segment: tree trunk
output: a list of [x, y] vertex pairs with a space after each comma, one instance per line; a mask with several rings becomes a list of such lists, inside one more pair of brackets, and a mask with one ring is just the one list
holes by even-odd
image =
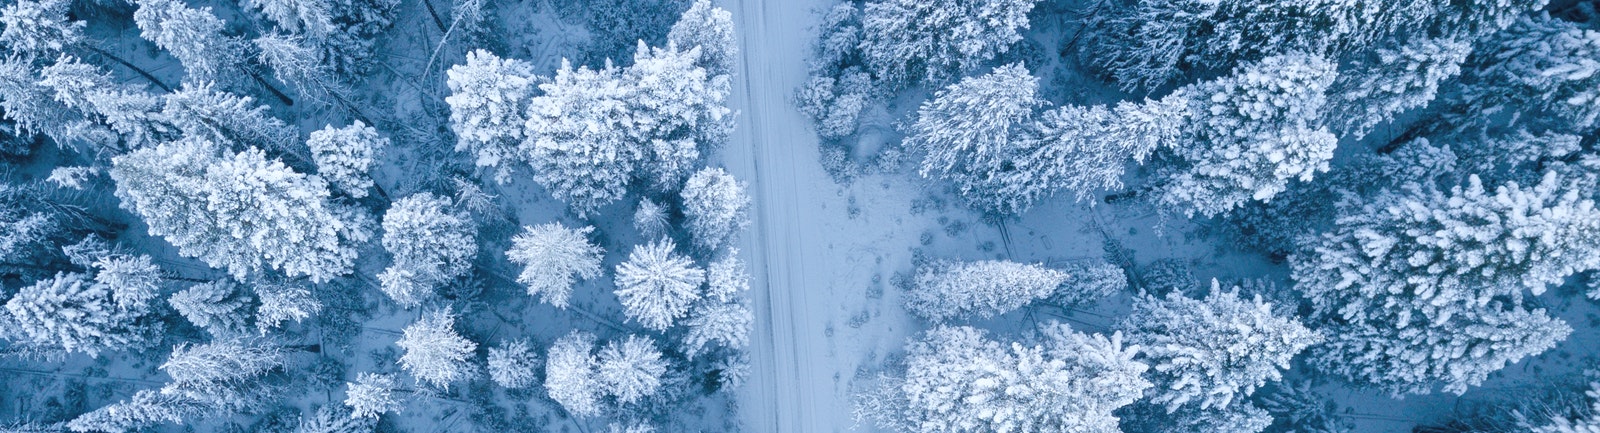
[[122, 65], [138, 74], [153, 84], [160, 88], [165, 92], [172, 93], [172, 88], [163, 83], [152, 74], [137, 66], [101, 49], [87, 45], [82, 45], [84, 48], [93, 53]]
[[287, 106], [294, 106], [294, 101], [289, 96], [272, 86], [257, 74], [253, 72], [247, 72], [248, 75], [257, 83]]

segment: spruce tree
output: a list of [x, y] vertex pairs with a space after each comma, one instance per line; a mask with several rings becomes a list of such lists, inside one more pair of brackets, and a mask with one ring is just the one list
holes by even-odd
[[1021, 31], [1029, 27], [1028, 16], [1038, 0], [989, 0], [967, 1], [874, 0], [866, 3], [862, 20], [862, 38], [859, 48], [866, 64], [879, 80], [898, 85], [907, 85], [923, 80], [936, 83], [970, 72], [984, 62], [1006, 52], [1012, 44], [1022, 39]]
[[540, 366], [540, 360], [525, 340], [514, 340], [497, 347], [488, 349], [487, 368], [490, 378], [497, 384], [505, 388], [516, 389], [528, 388], [535, 383], [537, 370]]
[[198, 284], [173, 294], [168, 300], [169, 304], [191, 323], [207, 331], [215, 337], [227, 337], [241, 335], [250, 327], [250, 310], [253, 300], [230, 279], [215, 282]]
[[1329, 341], [1316, 351], [1317, 364], [1350, 380], [1382, 387], [1394, 394], [1427, 393], [1439, 385], [1458, 395], [1509, 363], [1545, 351], [1571, 332], [1565, 323], [1522, 305], [1525, 291], [1536, 295], [1578, 271], [1599, 267], [1600, 213], [1583, 193], [1593, 184], [1588, 176], [1571, 181], [1550, 170], [1538, 184], [1524, 187], [1513, 181], [1492, 190], [1470, 175], [1466, 184], [1443, 191], [1431, 185], [1409, 184], [1343, 213], [1334, 230], [1304, 247], [1304, 253], [1290, 257], [1297, 286], [1311, 300], [1316, 317], [1335, 323], [1328, 329]]
[[350, 272], [357, 254], [356, 246], [368, 239], [371, 224], [365, 215], [330, 201], [326, 183], [319, 178], [301, 174], [276, 161], [268, 160], [261, 150], [227, 151], [204, 139], [190, 138], [144, 148], [113, 158], [111, 173], [122, 206], [145, 220], [152, 235], [161, 236], [178, 248], [180, 255], [197, 258], [212, 266], [225, 268], [238, 279], [272, 268], [293, 277], [305, 276], [318, 283]]
[[379, 134], [377, 130], [358, 120], [343, 128], [328, 127], [311, 133], [306, 143], [318, 168], [318, 174], [349, 196], [359, 198], [365, 197], [374, 184], [370, 174], [375, 158], [385, 148], [389, 146], [389, 140]]
[[693, 303], [701, 297], [700, 287], [705, 280], [705, 273], [688, 258], [678, 254], [674, 243], [669, 239], [662, 239], [646, 245], [638, 246], [629, 254], [628, 260], [618, 265], [615, 272], [616, 294], [623, 304], [626, 316], [649, 329], [660, 331], [668, 328], [687, 314]]
[[465, 64], [452, 66], [447, 72], [450, 95], [444, 99], [451, 109], [451, 127], [457, 138], [456, 150], [473, 154], [477, 166], [495, 170], [495, 179], [503, 183], [509, 180], [509, 175], [521, 160], [516, 150], [524, 137], [524, 129], [529, 115], [527, 106], [536, 93], [538, 80], [533, 73], [531, 64], [517, 59], [502, 59], [487, 51], [475, 50], [467, 54]]
[[935, 327], [907, 343], [903, 375], [883, 377], [879, 388], [861, 396], [856, 417], [874, 420], [879, 427], [909, 433], [1056, 431], [1075, 433], [1118, 432], [1115, 410], [1134, 402], [1150, 384], [1139, 376], [1148, 368], [1133, 358], [1138, 348], [1122, 346], [1119, 336], [1108, 337], [1078, 333], [1061, 324], [1046, 325], [1042, 345], [1005, 344], [989, 339], [983, 331], [968, 327]]
[[71, 4], [69, 0], [19, 0], [0, 9], [0, 45], [7, 47], [14, 53], [34, 57], [47, 57], [48, 54], [60, 52], [83, 41], [84, 21], [69, 20], [68, 14]]
[[476, 230], [470, 217], [452, 208], [453, 204], [447, 199], [425, 192], [399, 199], [385, 214], [383, 224], [384, 234], [381, 242], [394, 258], [391, 265], [378, 275], [382, 290], [404, 308], [417, 307], [433, 296], [435, 288], [469, 272], [477, 253]]
[[1338, 139], [1321, 122], [1326, 99], [1325, 92], [1336, 77], [1335, 66], [1317, 55], [1290, 54], [1267, 58], [1235, 70], [1232, 75], [1181, 89], [1168, 97], [1186, 101], [1189, 105], [1186, 128], [1180, 144], [1172, 147], [1155, 187], [1153, 200], [1165, 209], [1187, 215], [1215, 216], [1229, 211], [1250, 200], [1267, 201], [1286, 189], [1290, 180], [1310, 181], [1315, 173], [1327, 171]]
[[709, 167], [700, 170], [690, 177], [680, 192], [686, 227], [696, 247], [706, 251], [713, 251], [732, 241], [737, 234], [750, 224], [749, 211], [751, 199], [745, 191], [745, 185], [720, 168]]
[[1169, 414], [1187, 405], [1202, 410], [1228, 408], [1242, 401], [1263, 385], [1282, 379], [1282, 370], [1289, 368], [1291, 360], [1303, 350], [1322, 341], [1323, 337], [1294, 320], [1276, 315], [1272, 306], [1257, 297], [1252, 300], [1240, 298], [1236, 288], [1225, 292], [1214, 279], [1210, 294], [1202, 299], [1192, 299], [1172, 291], [1163, 300], [1146, 294], [1136, 300], [1132, 311], [1120, 325], [1129, 343], [1143, 347], [1142, 356], [1152, 367], [1151, 378], [1156, 385], [1149, 401], [1165, 406]]
[[1020, 63], [1001, 67], [986, 75], [966, 78], [936, 93], [933, 98], [919, 107], [916, 119], [905, 142], [906, 146], [925, 153], [920, 170], [920, 175], [952, 181], [959, 193], [986, 211], [1004, 214], [1018, 213], [1028, 208], [1039, 195], [1015, 191], [1028, 186], [1003, 183], [1011, 171], [1025, 169], [1017, 165], [1017, 159], [1025, 150], [1019, 135], [1032, 116], [1034, 109], [1046, 103], [1037, 96], [1038, 82]]
[[401, 408], [401, 402], [394, 397], [394, 392], [398, 388], [394, 375], [363, 372], [357, 375], [356, 382], [347, 383], [343, 404], [351, 408], [351, 417], [374, 419], [385, 413], [398, 412]]
[[631, 335], [624, 339], [611, 342], [601, 349], [597, 357], [597, 378], [608, 394], [614, 398], [618, 404], [627, 405], [656, 394], [661, 388], [662, 376], [666, 373], [668, 366], [655, 344], [650, 338]]
[[405, 351], [399, 360], [399, 365], [419, 382], [446, 389], [453, 383], [468, 379], [476, 373], [471, 361], [478, 344], [461, 336], [454, 330], [455, 316], [449, 309], [424, 314], [422, 318], [405, 328], [403, 336], [396, 344]]
[[957, 319], [986, 318], [1016, 310], [1034, 301], [1044, 299], [1054, 294], [1068, 278], [1068, 274], [1039, 265], [1002, 261], [955, 262], [944, 261], [923, 265], [918, 269], [906, 298], [906, 308], [915, 315], [936, 323]]
[[559, 404], [569, 413], [578, 417], [591, 417], [600, 414], [602, 383], [598, 376], [597, 358], [593, 355], [595, 340], [593, 335], [580, 331], [573, 331], [555, 342], [548, 351], [544, 386], [548, 396]]
[[685, 50], [698, 48], [700, 57], [696, 63], [714, 75], [731, 75], [739, 53], [739, 49], [733, 27], [731, 12], [712, 6], [710, 0], [696, 0], [680, 17], [673, 25], [668, 34], [668, 41]]
[[188, 75], [186, 81], [201, 82], [236, 80], [245, 59], [245, 45], [243, 41], [223, 34], [226, 23], [211, 13], [210, 8], [190, 8], [180, 0], [136, 0], [137, 8], [133, 18], [141, 32], [141, 36], [168, 52], [182, 64]]
[[565, 60], [552, 81], [537, 85], [544, 93], [530, 99], [524, 139], [519, 151], [534, 168], [534, 180], [559, 199], [565, 201], [582, 216], [622, 197], [644, 155], [639, 143], [631, 137], [641, 125], [632, 124], [633, 112], [629, 105], [632, 99], [632, 89], [623, 81], [620, 70], [610, 66], [597, 70], [582, 67], [575, 69]]
[[524, 232], [512, 238], [513, 247], [506, 252], [508, 260], [523, 266], [523, 271], [517, 276], [517, 282], [526, 285], [529, 296], [539, 296], [545, 302], [559, 308], [567, 308], [571, 296], [573, 286], [578, 278], [586, 280], [597, 278], [601, 275], [601, 261], [604, 250], [586, 238], [593, 231], [593, 227], [571, 229], [557, 222], [526, 227]]

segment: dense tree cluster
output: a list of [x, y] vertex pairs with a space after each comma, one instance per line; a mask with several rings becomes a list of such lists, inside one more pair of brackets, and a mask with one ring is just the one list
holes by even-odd
[[733, 113], [725, 105], [731, 86], [729, 58], [736, 53], [729, 36], [731, 23], [723, 13], [701, 4], [685, 15], [665, 47], [649, 47], [640, 41], [631, 66], [575, 67], [566, 60], [550, 79], [534, 76], [530, 64], [514, 59], [502, 59], [482, 50], [470, 54], [467, 63], [450, 68], [452, 127], [459, 137], [458, 149], [475, 153], [479, 166], [493, 168], [502, 182], [519, 166], [530, 166], [534, 180], [584, 215], [621, 198], [634, 184], [656, 191], [677, 191], [705, 154], [719, 147], [729, 134]]
[[1122, 344], [1120, 335], [1106, 336], [1081, 333], [1059, 323], [1045, 326], [1040, 344], [1002, 343], [989, 339], [985, 332], [971, 327], [936, 327], [907, 344], [903, 375], [880, 378], [879, 388], [864, 395], [856, 415], [897, 431], [929, 433], [942, 432], [1006, 432], [1013, 431], [1118, 432], [1116, 410], [1135, 401], [1152, 384], [1140, 376], [1149, 368], [1133, 358], [1139, 349]]

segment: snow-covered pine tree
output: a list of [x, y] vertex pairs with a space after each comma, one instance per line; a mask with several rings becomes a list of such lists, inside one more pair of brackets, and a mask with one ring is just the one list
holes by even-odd
[[731, 88], [730, 78], [725, 75], [711, 75], [705, 68], [698, 66], [699, 48], [681, 50], [670, 42], [666, 48], [648, 48], [641, 41], [632, 66], [623, 71], [623, 81], [634, 88], [627, 101], [635, 126], [630, 131], [642, 154], [638, 176], [646, 180], [651, 188], [658, 191], [674, 191], [698, 164], [703, 156], [720, 146], [731, 132], [733, 116], [725, 104]]
[[[98, 128], [81, 111], [73, 109], [52, 98], [50, 89], [38, 83], [38, 73], [30, 61], [20, 58], [0, 58], [0, 109], [5, 118], [15, 122], [17, 130], [23, 137], [31, 137], [35, 134], [42, 134], [52, 139], [59, 147], [76, 146], [83, 144], [94, 145], [115, 141], [115, 137], [106, 137], [108, 132]], [[26, 153], [26, 149], [6, 149], [10, 152]]]
[[859, 48], [866, 63], [879, 80], [896, 85], [908, 85], [921, 80], [936, 83], [967, 73], [1008, 50], [1012, 44], [1022, 39], [1021, 31], [1029, 28], [1028, 15], [1038, 0], [985, 0], [969, 1], [947, 0], [874, 0], [866, 3], [862, 20], [863, 30]]
[[166, 95], [162, 113], [165, 118], [179, 128], [186, 137], [205, 139], [236, 151], [242, 146], [253, 146], [266, 150], [288, 153], [297, 152], [300, 144], [297, 130], [269, 114], [267, 106], [257, 104], [253, 98], [237, 95], [217, 89], [213, 82], [186, 81], [179, 90]]
[[175, 394], [167, 394], [157, 390], [138, 390], [130, 399], [111, 404], [78, 416], [67, 423], [67, 428], [77, 433], [104, 432], [116, 432], [121, 433], [132, 432], [150, 428], [164, 422], [181, 423], [189, 418], [201, 415], [208, 409], [199, 403]]
[[[1575, 173], [1579, 177], [1591, 176], [1596, 172], [1583, 161], [1586, 156], [1582, 152], [1584, 139], [1578, 135], [1547, 131], [1535, 134], [1526, 129], [1519, 129], [1501, 134], [1478, 134], [1474, 137], [1464, 139], [1465, 142], [1446, 147], [1451, 155], [1456, 157], [1457, 172], [1476, 174], [1485, 185], [1503, 185], [1511, 181], [1520, 184], [1538, 184], [1546, 171], [1555, 171], [1567, 177], [1573, 169], [1583, 173]], [[1408, 143], [1402, 150], [1413, 145]]]
[[494, 179], [502, 183], [509, 181], [512, 165], [520, 160], [516, 150], [524, 137], [530, 99], [535, 96], [539, 79], [534, 75], [532, 65], [522, 60], [500, 58], [487, 51], [476, 50], [466, 54], [466, 64], [452, 66], [447, 72], [447, 84], [452, 94], [444, 99], [451, 109], [451, 126], [458, 139], [455, 150], [474, 154], [476, 166], [495, 169]]
[[544, 385], [550, 398], [558, 403], [569, 413], [577, 417], [593, 417], [601, 412], [601, 393], [603, 386], [598, 377], [597, 360], [593, 354], [595, 342], [595, 336], [581, 331], [573, 331], [555, 342], [548, 351]]
[[661, 379], [669, 367], [651, 338], [634, 335], [630, 335], [624, 339], [610, 342], [598, 352], [596, 370], [598, 379], [608, 395], [616, 399], [617, 404], [626, 405], [655, 394], [661, 389]]
[[742, 352], [735, 352], [712, 363], [712, 367], [717, 373], [718, 391], [731, 392], [741, 387], [750, 376], [751, 365], [747, 355]]
[[880, 427], [908, 433], [954, 433], [973, 432], [1054, 431], [1073, 433], [1117, 432], [1117, 419], [1112, 412], [1137, 400], [1150, 383], [1139, 377], [1148, 367], [1132, 359], [1138, 349], [1121, 345], [1120, 336], [1084, 335], [1058, 323], [1046, 325], [1042, 345], [1002, 344], [989, 339], [983, 331], [969, 327], [936, 327], [907, 343], [903, 377], [884, 377], [878, 390], [862, 395], [856, 410], [857, 418], [874, 420]]
[[708, 347], [713, 344], [740, 351], [749, 345], [754, 319], [754, 315], [747, 306], [738, 302], [712, 302], [708, 300], [697, 304], [693, 307], [685, 324], [688, 329], [683, 338], [683, 352], [691, 358], [708, 352]]
[[116, 87], [109, 73], [96, 66], [82, 62], [76, 57], [68, 55], [58, 56], [54, 63], [39, 70], [38, 84], [54, 90], [54, 99], [72, 108], [89, 112], [96, 108], [89, 100], [89, 95], [93, 92], [103, 89]]
[[[1461, 113], [1474, 113], [1505, 110], [1524, 115], [1511, 117], [1566, 132], [1580, 133], [1590, 131], [1600, 119], [1600, 76], [1600, 32], [1577, 23], [1546, 15], [1520, 17], [1512, 24], [1483, 43], [1482, 51], [1470, 60], [1464, 72]], [[1481, 123], [1489, 116], [1470, 116], [1468, 122]]]
[[1438, 14], [1438, 23], [1434, 24], [1437, 33], [1460, 33], [1472, 39], [1479, 39], [1504, 29], [1523, 16], [1537, 13], [1549, 5], [1549, 0], [1474, 0], [1466, 2], [1452, 3], [1447, 7], [1442, 8]]
[[532, 350], [526, 340], [514, 340], [505, 343], [499, 347], [489, 348], [487, 359], [487, 370], [490, 378], [497, 384], [505, 388], [516, 389], [528, 388], [536, 383], [537, 369], [541, 366], [539, 358]]
[[237, 80], [245, 57], [245, 42], [222, 33], [227, 24], [212, 13], [209, 7], [197, 9], [188, 7], [182, 0], [136, 0], [137, 8], [134, 14], [134, 21], [141, 31], [141, 36], [167, 51], [183, 65], [187, 73], [186, 82], [203, 82]]
[[378, 154], [389, 145], [389, 140], [379, 134], [377, 130], [356, 119], [351, 125], [340, 128], [328, 127], [311, 133], [306, 143], [310, 149], [319, 174], [339, 189], [352, 197], [358, 198], [365, 197], [374, 183], [369, 173]]
[[1060, 270], [1066, 274], [1067, 278], [1049, 299], [1054, 303], [1066, 307], [1080, 307], [1129, 289], [1129, 282], [1123, 269], [1104, 260], [1092, 260], [1070, 262], [1061, 266]]
[[95, 260], [91, 267], [96, 270], [94, 278], [97, 283], [106, 285], [111, 288], [113, 300], [116, 307], [128, 311], [149, 311], [151, 304], [159, 295], [161, 279], [161, 270], [153, 264], [149, 256], [142, 255], [136, 256], [109, 253]]
[[[986, 211], [1004, 214], [1014, 214], [1026, 210], [1041, 194], [1037, 185], [1002, 183], [1017, 177], [1008, 176], [1010, 171], [1027, 169], [1015, 164], [1024, 151], [1019, 135], [1033, 115], [1033, 110], [1047, 103], [1037, 96], [1038, 82], [1021, 64], [1011, 64], [997, 68], [987, 75], [966, 78], [938, 92], [918, 109], [917, 118], [905, 140], [906, 146], [925, 153], [920, 170], [921, 176], [945, 179], [954, 183], [959, 193]], [[1021, 0], [1031, 5], [1032, 0]]]
[[381, 244], [394, 256], [391, 265], [378, 275], [383, 291], [404, 308], [414, 308], [433, 296], [435, 288], [469, 272], [477, 253], [476, 230], [470, 217], [453, 209], [450, 200], [424, 192], [401, 198], [386, 212], [382, 225], [384, 232]]
[[151, 308], [146, 288], [105, 284], [78, 273], [59, 273], [55, 277], [42, 280], [21, 289], [5, 303], [5, 309], [22, 336], [36, 345], [59, 348], [69, 353], [85, 353], [94, 357], [105, 351], [119, 351], [141, 347], [150, 342], [155, 325], [149, 316]]
[[618, 265], [615, 271], [616, 294], [621, 301], [629, 318], [652, 330], [662, 331], [687, 314], [692, 304], [701, 297], [700, 286], [705, 280], [705, 273], [692, 260], [677, 253], [675, 244], [669, 239], [664, 238], [646, 245], [638, 246], [629, 254], [628, 260]]
[[174, 293], [168, 300], [169, 304], [191, 323], [207, 331], [215, 337], [223, 338], [242, 335], [250, 326], [250, 314], [252, 300], [247, 293], [231, 280], [221, 280], [208, 283], [197, 284], [187, 289]]
[[102, 167], [88, 166], [59, 166], [53, 169], [45, 180], [61, 188], [81, 191], [88, 188], [104, 171]]
[[162, 98], [131, 86], [115, 82], [107, 72], [98, 67], [81, 62], [78, 58], [66, 55], [59, 56], [54, 64], [43, 69], [38, 84], [53, 89], [55, 100], [75, 110], [79, 110], [95, 120], [105, 124], [122, 137], [124, 148], [137, 148], [153, 143], [175, 139], [177, 135], [177, 129], [161, 112]]
[[85, 22], [70, 19], [68, 15], [71, 4], [71, 0], [19, 0], [0, 9], [0, 25], [4, 26], [0, 33], [0, 44], [8, 48], [12, 54], [35, 58], [42, 58], [61, 51], [82, 41]]
[[597, 70], [581, 67], [574, 70], [569, 62], [564, 61], [553, 80], [538, 85], [543, 94], [530, 98], [525, 126], [526, 137], [518, 151], [534, 168], [534, 180], [559, 199], [565, 201], [582, 216], [592, 213], [602, 206], [622, 197], [636, 168], [644, 155], [644, 149], [632, 137], [638, 126], [629, 121], [635, 114], [629, 105], [633, 100], [633, 89], [622, 80], [621, 71], [611, 66]]
[[1147, 100], [1142, 103], [1121, 102], [1113, 107], [1097, 106], [1065, 106], [1045, 111], [1021, 132], [1019, 154], [1011, 164], [1015, 169], [1001, 173], [997, 183], [1004, 185], [1005, 195], [1013, 196], [1017, 202], [1030, 204], [1063, 189], [1073, 194], [1077, 200], [1094, 203], [1097, 191], [1122, 189], [1122, 176], [1129, 159], [1142, 163], [1157, 149], [1175, 145], [1182, 132], [1185, 107], [1181, 100]]
[[259, 11], [281, 29], [294, 34], [303, 34], [312, 39], [319, 40], [326, 38], [335, 31], [333, 12], [333, 6], [329, 0], [243, 0], [242, 6]]
[[300, 322], [321, 312], [324, 305], [306, 288], [297, 284], [283, 284], [259, 282], [252, 286], [259, 302], [254, 319], [258, 332], [264, 334], [269, 330], [280, 326], [287, 321]]
[[670, 210], [667, 205], [645, 197], [639, 202], [632, 219], [632, 226], [645, 238], [659, 238], [667, 235], [670, 227]]
[[199, 345], [186, 344], [175, 347], [170, 357], [160, 367], [172, 380], [161, 389], [161, 394], [175, 396], [198, 404], [209, 412], [237, 412], [254, 408], [276, 391], [275, 386], [264, 383], [262, 378], [283, 368], [284, 356], [279, 346], [266, 341], [222, 340]]
[[559, 308], [567, 308], [573, 287], [577, 279], [589, 280], [602, 276], [601, 261], [604, 250], [589, 240], [588, 236], [595, 229], [589, 225], [575, 230], [557, 222], [528, 227], [512, 239], [512, 248], [506, 252], [507, 259], [524, 267], [516, 281], [526, 286], [529, 296], [539, 296], [545, 302]]
[[1250, 61], [1291, 52], [1305, 52], [1337, 57], [1365, 49], [1377, 41], [1403, 34], [1455, 34], [1458, 26], [1448, 23], [1453, 18], [1475, 18], [1490, 9], [1508, 9], [1515, 2], [1498, 0], [1446, 3], [1427, 0], [1402, 0], [1383, 2], [1364, 0], [1336, 0], [1290, 4], [1267, 0], [1142, 0], [1108, 12], [1106, 18], [1098, 18], [1083, 51], [1091, 64], [1128, 91], [1154, 89], [1180, 76], [1184, 70], [1213, 70], [1233, 68]]
[[221, 150], [209, 140], [191, 138], [144, 148], [113, 158], [112, 174], [122, 206], [145, 220], [152, 235], [161, 236], [178, 248], [181, 255], [197, 258], [212, 266], [225, 268], [238, 279], [261, 271], [265, 264], [292, 277], [305, 276], [318, 283], [349, 272], [357, 255], [356, 246], [369, 239], [371, 222], [365, 215], [328, 200], [328, 188], [320, 178], [305, 176], [276, 161], [269, 161], [261, 150], [251, 149], [237, 153]]
[[[318, 38], [309, 33], [300, 33], [308, 38], [308, 42], [322, 51], [321, 57], [331, 66], [333, 70], [347, 80], [361, 78], [372, 66], [372, 57], [377, 51], [374, 46], [375, 39], [390, 28], [397, 17], [400, 0], [326, 0], [329, 5], [334, 26], [331, 34], [324, 38]], [[314, 1], [310, 0], [288, 0], [293, 1]]]
[[1151, 379], [1156, 385], [1150, 399], [1152, 403], [1164, 405], [1170, 414], [1187, 405], [1202, 410], [1225, 409], [1251, 395], [1259, 387], [1282, 378], [1281, 370], [1289, 368], [1292, 358], [1308, 347], [1320, 343], [1324, 337], [1290, 318], [1275, 316], [1273, 306], [1256, 297], [1252, 300], [1239, 298], [1236, 288], [1225, 292], [1214, 279], [1210, 294], [1202, 299], [1191, 299], [1178, 292], [1170, 292], [1164, 300], [1147, 294], [1137, 298], [1132, 311], [1119, 326], [1127, 336], [1128, 343], [1140, 346], [1143, 359], [1152, 366]]
[[295, 91], [301, 98], [322, 104], [330, 104], [344, 99], [349, 91], [348, 85], [339, 77], [333, 67], [324, 60], [325, 52], [309, 44], [302, 36], [285, 35], [273, 33], [264, 35], [253, 40], [257, 53], [256, 59], [268, 68], [277, 80], [293, 87]]
[[346, 398], [342, 403], [351, 408], [351, 417], [374, 419], [385, 413], [398, 412], [401, 408], [401, 402], [394, 397], [394, 391], [399, 387], [393, 374], [381, 374], [366, 372], [358, 373], [356, 382], [347, 383], [346, 392]]
[[728, 303], [743, 301], [745, 292], [749, 290], [749, 276], [747, 272], [745, 263], [739, 259], [739, 250], [735, 248], [729, 248], [721, 257], [709, 264], [706, 271], [707, 283], [706, 298], [718, 302]]
[[451, 383], [467, 379], [475, 375], [475, 368], [471, 361], [478, 344], [461, 336], [454, 330], [455, 316], [449, 309], [424, 314], [422, 318], [404, 329], [403, 337], [395, 343], [406, 352], [398, 359], [401, 368], [416, 378], [419, 383], [425, 383], [435, 387], [447, 389]]
[[800, 110], [812, 119], [817, 133], [823, 140], [837, 140], [855, 133], [859, 127], [861, 114], [874, 99], [877, 92], [869, 74], [853, 67], [840, 73], [838, 78], [823, 76], [813, 76], [809, 82], [796, 92], [795, 98]]
[[376, 422], [373, 418], [353, 416], [351, 410], [337, 405], [330, 404], [317, 409], [313, 416], [302, 417], [293, 433], [370, 433], [376, 430]]
[[1472, 49], [1471, 42], [1452, 38], [1433, 38], [1419, 37], [1398, 46], [1377, 49], [1372, 56], [1338, 77], [1329, 92], [1328, 123], [1334, 126], [1341, 136], [1350, 136], [1359, 140], [1375, 127], [1406, 111], [1427, 106], [1436, 96], [1441, 83], [1457, 76]]
[[1218, 11], [1220, 2], [1209, 0], [1186, 0], [1168, 1], [1142, 0], [1130, 6], [1114, 11], [1089, 36], [1084, 53], [1088, 58], [1088, 62], [1126, 91], [1155, 88], [1177, 77], [1193, 44], [1192, 34], [1211, 21]]
[[1327, 170], [1338, 139], [1321, 124], [1326, 91], [1336, 77], [1335, 65], [1319, 56], [1297, 53], [1270, 57], [1235, 70], [1232, 75], [1184, 88], [1167, 97], [1189, 101], [1188, 125], [1181, 144], [1170, 148], [1171, 156], [1155, 184], [1154, 201], [1167, 210], [1191, 216], [1197, 213], [1209, 217], [1224, 213], [1250, 200], [1267, 201], [1286, 189], [1290, 180], [1309, 181], [1315, 173]]
[[1163, 433], [1183, 433], [1198, 432], [1221, 433], [1262, 433], [1274, 423], [1274, 418], [1266, 411], [1247, 401], [1243, 401], [1224, 408], [1203, 410], [1191, 408], [1181, 409], [1174, 413], [1168, 414], [1161, 427]]
[[668, 34], [668, 41], [684, 49], [699, 48], [700, 57], [697, 63], [714, 75], [731, 75], [740, 50], [733, 27], [731, 12], [712, 6], [710, 0], [696, 0], [671, 28]]
[[689, 178], [680, 192], [686, 227], [696, 246], [705, 251], [713, 251], [730, 242], [750, 223], [748, 213], [751, 201], [745, 190], [745, 185], [719, 167], [708, 167], [702, 169]]
[[1572, 328], [1560, 319], [1551, 317], [1542, 309], [1530, 309], [1494, 302], [1484, 306], [1460, 305], [1468, 302], [1456, 302], [1458, 311], [1447, 320], [1424, 321], [1422, 315], [1408, 311], [1392, 312], [1390, 316], [1411, 313], [1413, 322], [1405, 328], [1396, 328], [1398, 320], [1390, 318], [1345, 324], [1324, 328], [1330, 337], [1328, 342], [1312, 349], [1311, 363], [1321, 370], [1359, 384], [1373, 386], [1395, 395], [1431, 393], [1441, 385], [1445, 392], [1460, 394], [1486, 380], [1489, 375], [1523, 359], [1536, 356], [1554, 347], [1572, 333]]
[[1036, 264], [1026, 264], [1007, 261], [986, 261], [964, 262], [941, 261], [920, 266], [905, 299], [906, 310], [935, 323], [968, 318], [987, 318], [1013, 311], [1034, 301], [1051, 297], [1068, 278], [1068, 274]]
[[1311, 300], [1317, 317], [1338, 322], [1328, 329], [1329, 341], [1314, 352], [1319, 365], [1352, 381], [1380, 386], [1394, 394], [1425, 393], [1442, 384], [1447, 392], [1461, 393], [1509, 363], [1544, 351], [1571, 333], [1567, 324], [1521, 305], [1524, 291], [1538, 294], [1576, 272], [1600, 266], [1600, 210], [1580, 192], [1593, 187], [1591, 181], [1570, 181], [1550, 170], [1539, 184], [1525, 188], [1514, 181], [1490, 191], [1473, 175], [1466, 184], [1444, 192], [1433, 186], [1408, 184], [1399, 192], [1385, 193], [1340, 217], [1334, 230], [1306, 247], [1306, 253], [1290, 257], [1296, 285]]
[[683, 352], [692, 359], [711, 350], [709, 346], [715, 345], [734, 350], [742, 350], [749, 344], [754, 320], [754, 316], [747, 303], [745, 295], [749, 288], [749, 277], [745, 269], [745, 264], [738, 258], [739, 250], [730, 248], [718, 259], [710, 263], [706, 271], [707, 283], [704, 297], [693, 306], [685, 323], [687, 331], [682, 338]]

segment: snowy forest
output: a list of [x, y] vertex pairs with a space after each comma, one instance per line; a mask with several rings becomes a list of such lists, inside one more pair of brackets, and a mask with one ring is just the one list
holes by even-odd
[[1600, 433], [1600, 0], [0, 0], [0, 433], [78, 432], [371, 433], [381, 432], [1388, 433]]

